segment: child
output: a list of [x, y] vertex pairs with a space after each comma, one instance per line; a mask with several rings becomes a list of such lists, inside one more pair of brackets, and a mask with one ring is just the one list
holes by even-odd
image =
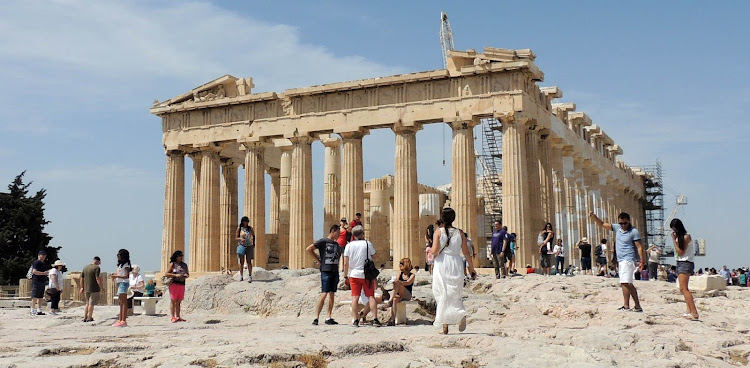
[[154, 297], [155, 293], [156, 284], [155, 280], [151, 279], [146, 285], [145, 288], [147, 297]]

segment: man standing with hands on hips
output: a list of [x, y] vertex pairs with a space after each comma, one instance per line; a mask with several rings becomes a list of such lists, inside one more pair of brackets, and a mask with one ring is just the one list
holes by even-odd
[[[629, 310], [636, 312], [642, 312], [636, 288], [633, 284], [634, 274], [637, 268], [639, 272], [643, 270], [645, 256], [640, 234], [638, 230], [633, 227], [630, 221], [630, 215], [624, 212], [620, 213], [618, 217], [619, 228], [614, 224], [604, 222], [592, 211], [589, 216], [600, 226], [615, 232], [615, 247], [619, 269], [619, 276], [624, 300], [623, 305], [619, 310]], [[634, 302], [634, 308], [630, 309], [629, 304], [631, 296]]]

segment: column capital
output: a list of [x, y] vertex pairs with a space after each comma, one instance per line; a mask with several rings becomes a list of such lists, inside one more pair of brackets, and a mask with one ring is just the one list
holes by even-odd
[[344, 139], [362, 139], [364, 136], [369, 134], [369, 130], [360, 128], [359, 130], [347, 132], [338, 132], [336, 133]]
[[165, 146], [165, 155], [170, 156], [182, 156], [186, 155], [186, 152], [182, 151], [184, 150], [176, 149], [167, 149]]
[[297, 136], [288, 138], [288, 139], [293, 145], [302, 144], [311, 144], [315, 139], [314, 137], [306, 135], [300, 135], [302, 136]]
[[222, 167], [231, 168], [236, 168], [238, 167], [242, 164], [238, 162], [233, 158], [225, 157], [220, 157], [220, 162]]
[[422, 128], [421, 124], [405, 125], [402, 123], [397, 123], [392, 126], [391, 127], [392, 131], [397, 134], [413, 134], [417, 132], [422, 129]]
[[268, 141], [262, 140], [258, 141], [252, 141], [242, 142], [239, 149], [242, 151], [252, 151], [263, 150], [267, 147], [272, 146], [272, 143]]
[[451, 127], [454, 130], [458, 130], [471, 129], [478, 125], [480, 123], [478, 119], [471, 119], [473, 120], [468, 120], [458, 121], [448, 122], [448, 123]]
[[516, 111], [511, 113], [507, 113], [495, 114], [495, 118], [500, 120], [502, 124], [532, 125], [535, 125], [536, 117], [527, 112], [520, 111]]
[[271, 177], [279, 177], [280, 175], [280, 170], [279, 168], [275, 168], [271, 167], [267, 169], [266, 170]]
[[325, 147], [334, 148], [341, 146], [343, 142], [341, 138], [332, 136], [330, 135], [322, 135], [319, 137], [321, 142]]

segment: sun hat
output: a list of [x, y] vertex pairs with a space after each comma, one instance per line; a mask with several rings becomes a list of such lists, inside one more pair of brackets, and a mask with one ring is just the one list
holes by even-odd
[[588, 243], [588, 241], [587, 237], [583, 237], [581, 240], [581, 242], [586, 243]]
[[65, 263], [60, 260], [55, 261], [52, 265], [52, 267], [62, 266], [66, 266]]

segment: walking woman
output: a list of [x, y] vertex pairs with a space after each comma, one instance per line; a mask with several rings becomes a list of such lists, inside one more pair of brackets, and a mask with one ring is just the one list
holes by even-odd
[[126, 321], [128, 309], [127, 302], [127, 294], [129, 286], [129, 277], [131, 269], [131, 265], [128, 250], [124, 249], [120, 249], [117, 254], [117, 272], [111, 275], [111, 279], [117, 283], [117, 292], [120, 312], [118, 321], [111, 326], [116, 327], [126, 327], [127, 325]]
[[243, 274], [243, 269], [246, 261], [248, 269], [248, 282], [252, 283], [252, 260], [254, 259], [255, 243], [255, 236], [253, 228], [249, 224], [249, 217], [243, 216], [236, 232], [236, 239], [238, 242], [238, 246], [236, 251], [238, 258], [240, 281], [244, 281]]
[[441, 215], [443, 226], [435, 231], [431, 252], [434, 257], [432, 290], [437, 304], [434, 326], [442, 326], [442, 334], [448, 334], [449, 325], [459, 324], [458, 331], [464, 331], [466, 327], [466, 311], [462, 299], [464, 280], [464, 264], [460, 254], [465, 255], [472, 280], [476, 278], [476, 272], [473, 266], [473, 260], [469, 253], [466, 236], [463, 231], [452, 226], [456, 216], [455, 211], [448, 207], [442, 210]]
[[425, 233], [426, 253], [426, 268], [432, 276], [432, 270], [434, 262], [434, 258], [430, 251], [432, 247], [435, 228], [433, 224], [429, 224], [427, 228]]
[[185, 322], [185, 320], [181, 318], [181, 303], [184, 298], [185, 290], [185, 284], [186, 280], [189, 276], [188, 266], [184, 262], [184, 255], [182, 251], [178, 250], [171, 255], [170, 264], [166, 273], [165, 276], [171, 278], [172, 282], [169, 286], [171, 323], [181, 322]]
[[671, 221], [670, 226], [672, 230], [672, 238], [674, 245], [676, 256], [678, 280], [680, 290], [685, 300], [687, 309], [687, 313], [683, 314], [683, 318], [691, 320], [698, 320], [699, 316], [694, 301], [692, 294], [689, 290], [688, 286], [690, 277], [694, 271], [694, 266], [693, 259], [695, 251], [691, 236], [687, 232], [681, 220], [676, 218]]

